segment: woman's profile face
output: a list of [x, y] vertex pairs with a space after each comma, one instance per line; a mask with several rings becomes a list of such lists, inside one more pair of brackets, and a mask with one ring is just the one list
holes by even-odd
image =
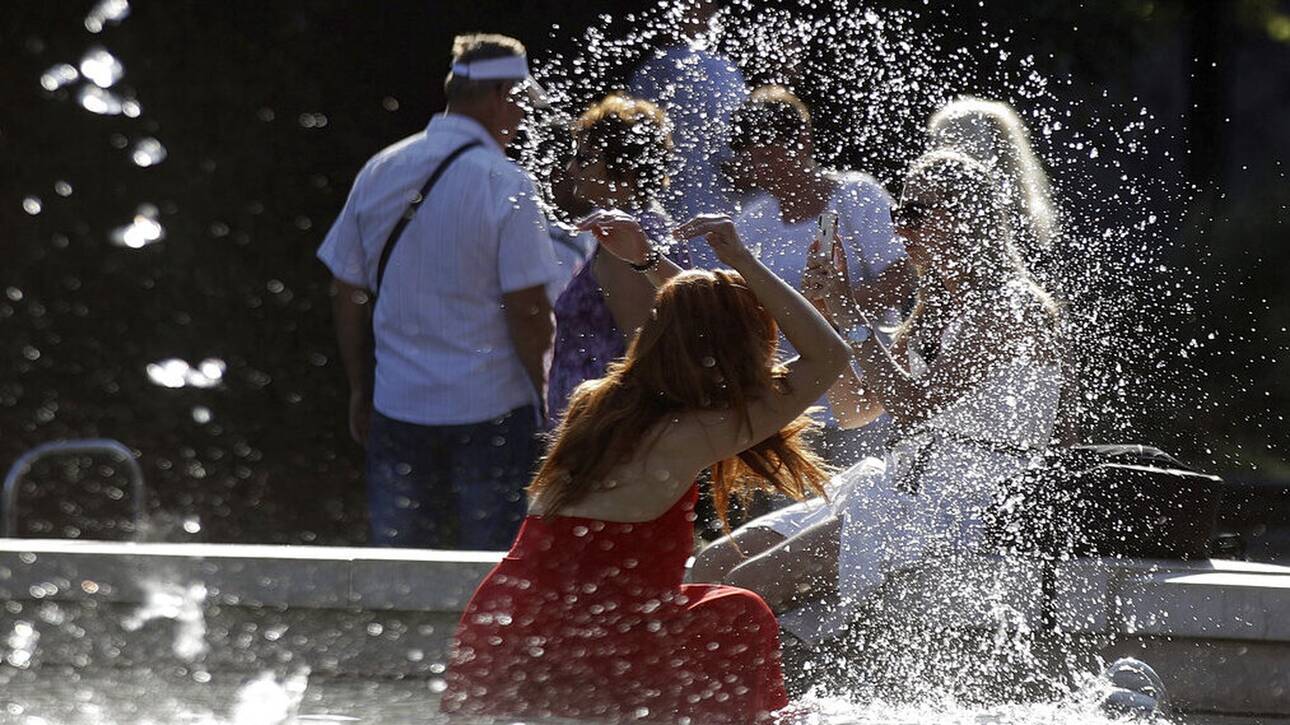
[[746, 146], [735, 151], [732, 161], [736, 171], [735, 178], [745, 186], [755, 189], [764, 189], [773, 184], [785, 162], [785, 150], [781, 147], [773, 145], [754, 144]]
[[901, 195], [899, 204], [893, 211], [893, 223], [896, 234], [903, 240], [911, 260], [918, 270], [925, 270], [939, 266], [948, 260], [953, 241], [961, 224], [952, 208], [954, 200], [915, 181], [906, 183]]
[[[601, 151], [579, 140], [576, 146], [576, 151], [565, 170], [573, 185], [573, 192], [576, 197], [594, 206], [603, 207], [612, 207], [617, 200], [633, 196], [628, 183], [611, 175], [608, 169]], [[623, 189], [627, 189], [628, 193], [624, 194]]]

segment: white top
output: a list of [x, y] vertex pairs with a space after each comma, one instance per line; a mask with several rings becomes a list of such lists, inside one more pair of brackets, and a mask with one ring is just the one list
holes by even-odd
[[[871, 176], [857, 172], [837, 173], [838, 186], [825, 208], [838, 213], [838, 233], [843, 242], [853, 285], [874, 280], [891, 264], [905, 256], [904, 247], [895, 235], [890, 219], [891, 197]], [[771, 271], [796, 289], [801, 289], [802, 272], [818, 226], [815, 218], [789, 225], [782, 220], [778, 199], [763, 192], [747, 203], [734, 220], [743, 241]], [[691, 244], [691, 253], [696, 267], [708, 268], [721, 266], [706, 243], [695, 239]], [[780, 357], [789, 358], [797, 354], [786, 338], [780, 336]], [[826, 409], [823, 420], [826, 425], [836, 425], [825, 396], [817, 403]], [[894, 309], [880, 322], [894, 323], [900, 316]]]
[[733, 155], [728, 146], [730, 117], [749, 95], [743, 76], [731, 60], [709, 53], [697, 42], [690, 45], [665, 49], [642, 63], [632, 77], [629, 88], [633, 95], [659, 104], [672, 122], [677, 168], [670, 176], [669, 189], [663, 200], [665, 209], [671, 217], [679, 222], [687, 221], [699, 213], [732, 211], [735, 205], [720, 165]]
[[445, 425], [481, 422], [527, 404], [536, 404], [539, 399], [514, 349], [501, 304], [503, 294], [548, 284], [562, 277], [531, 178], [511, 160], [483, 126], [468, 117], [448, 113], [434, 118], [425, 130], [379, 152], [360, 171], [344, 207], [317, 253], [337, 279], [371, 290], [375, 285], [380, 254], [394, 225], [439, 162], [457, 148], [475, 139], [484, 144], [463, 154], [447, 169], [406, 228], [391, 256], [374, 314], [376, 357], [374, 409], [390, 418], [422, 425]]
[[[838, 213], [838, 232], [846, 251], [853, 284], [874, 280], [891, 264], [905, 256], [905, 249], [896, 236], [890, 218], [891, 196], [871, 177], [858, 171], [834, 174], [838, 184], [825, 209]], [[761, 193], [745, 204], [735, 219], [741, 238], [768, 268], [794, 287], [799, 288], [810, 245], [816, 235], [817, 221], [813, 218], [791, 224], [783, 222], [779, 201], [769, 194]], [[694, 243], [692, 252], [697, 266], [719, 266], [708, 244]]]

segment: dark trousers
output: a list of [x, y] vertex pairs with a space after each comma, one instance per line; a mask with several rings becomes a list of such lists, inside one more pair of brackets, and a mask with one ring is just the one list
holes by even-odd
[[394, 420], [374, 412], [367, 446], [366, 481], [370, 520], [370, 542], [373, 546], [477, 550], [508, 550], [526, 513], [525, 489], [540, 453], [536, 410], [530, 405], [482, 423], [445, 426], [424, 426]]

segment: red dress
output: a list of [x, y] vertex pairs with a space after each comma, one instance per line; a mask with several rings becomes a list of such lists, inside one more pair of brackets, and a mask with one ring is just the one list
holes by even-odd
[[753, 592], [727, 586], [682, 584], [684, 566], [693, 549], [693, 520], [697, 489], [692, 487], [668, 512], [650, 522], [624, 523], [573, 517], [527, 517], [510, 551], [478, 588], [464, 612], [454, 640], [441, 707], [445, 712], [523, 718], [560, 717], [603, 721], [626, 720], [752, 723], [788, 704], [780, 666], [778, 622], [766, 604]]

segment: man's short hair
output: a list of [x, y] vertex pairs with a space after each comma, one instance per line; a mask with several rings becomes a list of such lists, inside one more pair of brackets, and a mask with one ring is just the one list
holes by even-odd
[[795, 95], [785, 87], [777, 85], [765, 85], [756, 89], [735, 113], [732, 119], [731, 147], [737, 151], [751, 146], [794, 145], [804, 142], [809, 136], [811, 128], [811, 114], [806, 105]]
[[[457, 36], [453, 43], [453, 64], [498, 58], [526, 56], [525, 46], [514, 38], [498, 34], [477, 33]], [[451, 72], [446, 77], [444, 87], [445, 96], [448, 101], [462, 101], [477, 97], [501, 85], [514, 82], [498, 80], [475, 80], [457, 76]]]

